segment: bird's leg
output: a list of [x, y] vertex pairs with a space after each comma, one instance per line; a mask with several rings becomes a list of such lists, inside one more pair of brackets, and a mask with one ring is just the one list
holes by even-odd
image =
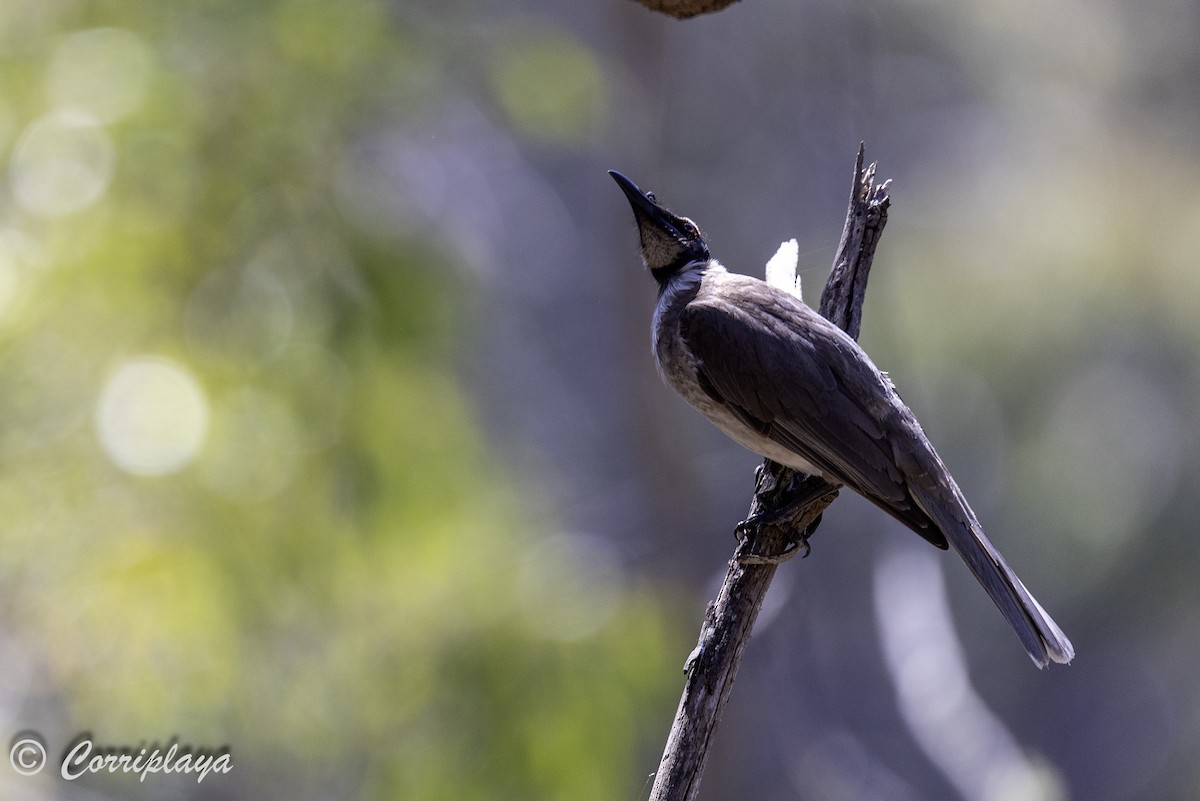
[[[808, 476], [801, 478], [791, 473], [785, 487], [766, 482], [769, 486], [763, 487], [763, 475], [759, 472], [759, 490], [755, 497], [761, 510], [742, 521], [735, 527], [735, 534], [741, 542], [737, 558], [744, 564], [771, 564], [786, 561], [799, 553], [806, 557], [810, 551], [808, 540], [820, 524], [822, 505], [813, 515], [812, 504], [828, 496], [835, 496], [838, 488], [818, 477]], [[755, 553], [754, 544], [759, 534], [769, 527], [777, 528], [788, 536], [787, 547], [778, 554]]]

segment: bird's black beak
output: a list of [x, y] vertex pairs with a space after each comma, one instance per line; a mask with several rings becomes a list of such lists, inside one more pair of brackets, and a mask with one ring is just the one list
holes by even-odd
[[651, 199], [628, 177], [616, 170], [609, 170], [608, 173], [616, 182], [630, 202], [636, 216], [640, 219], [662, 223], [667, 221], [664, 218], [664, 209]]

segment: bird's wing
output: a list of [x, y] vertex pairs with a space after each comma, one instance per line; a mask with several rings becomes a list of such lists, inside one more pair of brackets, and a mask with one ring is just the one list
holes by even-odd
[[1034, 663], [1069, 662], [1075, 654], [1070, 641], [1030, 594], [985, 535], [963, 495], [924, 436], [914, 416], [853, 340], [800, 302], [780, 290], [766, 292], [736, 277], [714, 291], [702, 292], [682, 311], [679, 330], [697, 361], [700, 382], [710, 396], [775, 443], [791, 449], [835, 479], [846, 484], [942, 549], [952, 544], [1017, 633]]
[[[897, 464], [894, 442], [897, 425], [892, 389], [849, 337], [800, 302], [781, 293], [739, 292], [737, 285], [723, 287], [720, 293], [702, 293], [681, 312], [680, 332], [697, 362], [700, 383], [707, 393], [759, 433], [803, 457], [833, 479], [846, 484], [940, 548], [947, 548], [945, 536], [915, 501]], [[794, 329], [798, 314], [806, 324], [803, 336]]]

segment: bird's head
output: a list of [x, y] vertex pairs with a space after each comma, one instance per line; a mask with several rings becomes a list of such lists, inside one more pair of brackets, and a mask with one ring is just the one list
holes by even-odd
[[660, 284], [665, 284], [669, 278], [690, 263], [707, 261], [710, 257], [708, 246], [698, 228], [691, 220], [673, 214], [658, 202], [652, 193], [643, 192], [628, 178], [619, 172], [610, 169], [609, 173], [621, 188], [631, 205], [639, 228], [642, 254], [645, 265]]

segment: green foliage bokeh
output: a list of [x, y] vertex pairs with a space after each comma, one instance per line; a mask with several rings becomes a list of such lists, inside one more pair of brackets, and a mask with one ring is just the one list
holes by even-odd
[[[629, 793], [645, 741], [636, 710], [657, 698], [664, 655], [660, 613], [649, 593], [622, 584], [616, 568], [598, 577], [572, 537], [559, 542], [553, 577], [536, 568], [554, 515], [540, 512], [491, 452], [447, 358], [454, 347], [452, 264], [419, 229], [382, 231], [354, 220], [354, 151], [358, 137], [384, 119], [418, 115], [446, 68], [384, 4], [372, 2], [31, 2], [0, 7], [0, 156], [10, 164], [0, 197], [0, 609], [29, 675], [23, 719], [53, 740], [91, 729], [102, 743], [129, 744], [171, 737], [232, 748], [234, 773], [206, 780], [221, 797], [287, 797], [323, 786], [342, 798], [616, 798]], [[170, 409], [137, 392], [107, 420], [101, 398], [123, 367], [147, 368]], [[147, 431], [179, 449], [177, 466], [136, 451], [111, 458]], [[602, 617], [588, 618], [596, 580], [612, 598]], [[528, 64], [510, 58], [500, 70], [529, 78]], [[541, 123], [555, 119], [555, 105], [533, 108]], [[133, 781], [98, 781], [122, 795]], [[551, 137], [573, 135], [569, 118]], [[546, 620], [547, 608], [578, 615]]]

